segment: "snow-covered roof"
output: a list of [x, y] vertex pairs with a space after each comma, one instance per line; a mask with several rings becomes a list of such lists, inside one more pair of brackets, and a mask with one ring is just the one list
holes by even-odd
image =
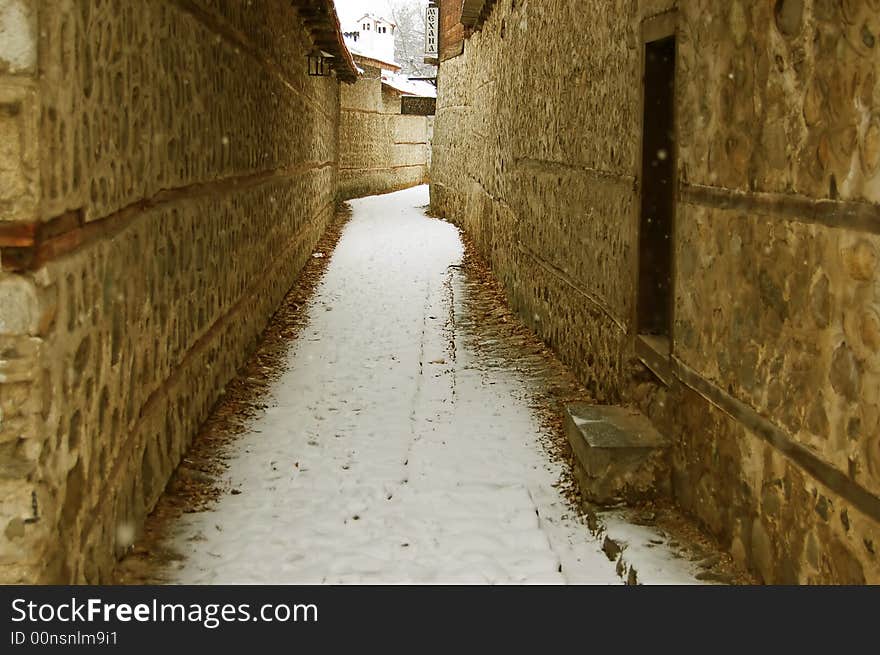
[[345, 41], [347, 46], [353, 57], [363, 59], [371, 60], [379, 64], [381, 68], [386, 68], [393, 71], [397, 71], [401, 69], [401, 65], [393, 61], [389, 61], [384, 57], [373, 51], [363, 49], [352, 40], [346, 37]]
[[395, 72], [400, 70], [402, 66], [396, 62], [381, 58], [374, 53], [372, 54], [360, 51], [356, 47], [352, 47], [351, 43], [346, 43], [350, 52], [356, 63], [360, 63]]
[[403, 94], [421, 97], [437, 97], [437, 91], [433, 84], [420, 80], [410, 80], [405, 75], [387, 74], [382, 74], [382, 83], [387, 86], [398, 91]]

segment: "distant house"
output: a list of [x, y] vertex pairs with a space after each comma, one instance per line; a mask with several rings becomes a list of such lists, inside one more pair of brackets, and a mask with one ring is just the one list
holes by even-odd
[[385, 61], [394, 61], [394, 47], [395, 35], [397, 27], [395, 23], [387, 19], [371, 14], [365, 14], [355, 21], [346, 25], [343, 33], [348, 43], [364, 54], [378, 60]]

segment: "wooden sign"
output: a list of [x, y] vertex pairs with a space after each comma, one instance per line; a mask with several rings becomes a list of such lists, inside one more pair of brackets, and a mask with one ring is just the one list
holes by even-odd
[[435, 57], [439, 56], [439, 7], [427, 7], [425, 39], [426, 37], [425, 54], [428, 57]]

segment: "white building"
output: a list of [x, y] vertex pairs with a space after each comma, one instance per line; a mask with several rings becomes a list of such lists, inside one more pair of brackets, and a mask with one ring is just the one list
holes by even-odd
[[391, 21], [372, 14], [365, 14], [357, 20], [344, 26], [344, 36], [351, 50], [380, 61], [393, 62], [395, 53], [394, 43], [397, 26]]

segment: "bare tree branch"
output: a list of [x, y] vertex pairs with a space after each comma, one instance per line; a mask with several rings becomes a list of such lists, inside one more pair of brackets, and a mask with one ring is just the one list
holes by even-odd
[[435, 67], [423, 63], [424, 55], [426, 20], [425, 11], [427, 7], [427, 0], [391, 0], [389, 4], [393, 20], [397, 25], [395, 36], [395, 56], [397, 60], [403, 67], [402, 72], [409, 75], [428, 77], [436, 74]]

